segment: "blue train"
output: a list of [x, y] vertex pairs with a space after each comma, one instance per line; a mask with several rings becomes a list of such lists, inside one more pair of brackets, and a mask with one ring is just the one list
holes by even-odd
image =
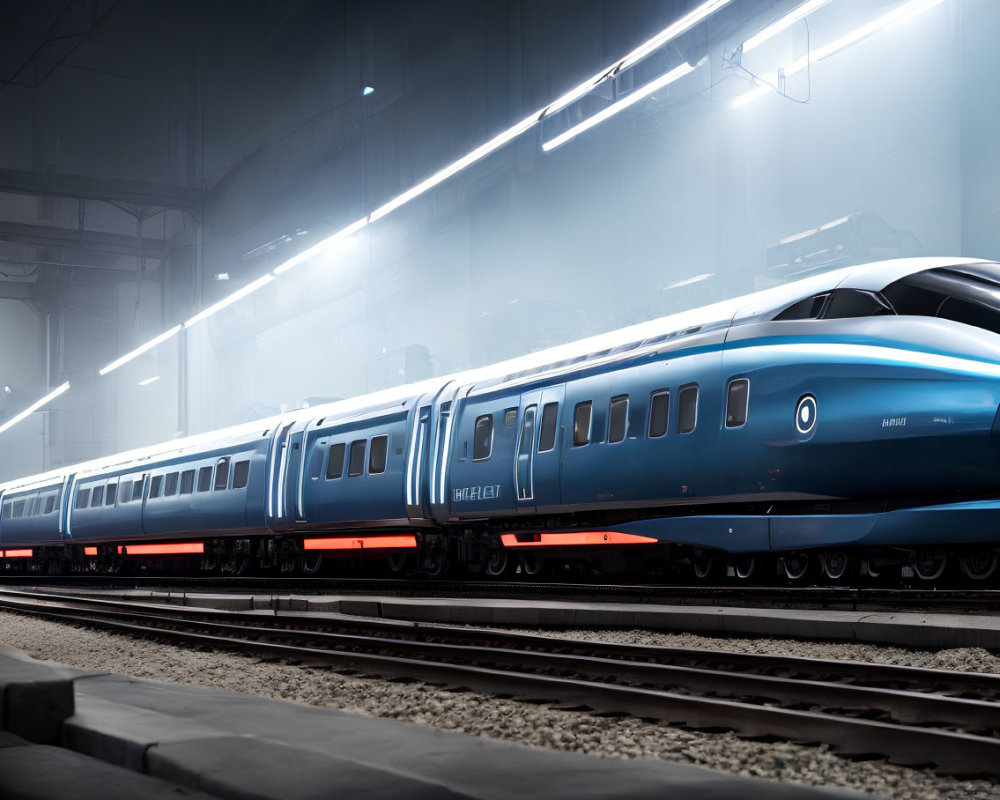
[[438, 575], [454, 567], [491, 576], [536, 573], [545, 566], [584, 572], [626, 570], [711, 578], [844, 581], [889, 575], [933, 582], [952, 572], [982, 583], [995, 576], [1000, 558], [1000, 264], [969, 259], [917, 258], [850, 267], [495, 365], [55, 471], [0, 485], [0, 556], [5, 569], [114, 572], [126, 564], [175, 564], [225, 574], [263, 568], [282, 573], [311, 573], [336, 558], [373, 560], [397, 572]]

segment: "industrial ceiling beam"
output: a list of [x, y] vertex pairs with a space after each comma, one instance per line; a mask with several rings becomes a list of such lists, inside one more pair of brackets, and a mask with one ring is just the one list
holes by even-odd
[[[122, 255], [135, 255], [138, 247], [137, 238], [126, 235], [97, 231], [0, 221], [0, 242], [20, 243], [41, 247], [55, 247], [83, 251], [97, 251]], [[165, 250], [165, 243], [161, 240], [143, 237], [141, 250], [144, 258], [163, 259]]]
[[87, 176], [50, 173], [39, 173], [10, 169], [0, 169], [0, 191], [23, 194], [66, 197], [116, 201], [124, 203], [186, 209], [196, 213], [204, 199], [202, 190], [190, 187], [159, 184], [132, 180], [96, 178]]

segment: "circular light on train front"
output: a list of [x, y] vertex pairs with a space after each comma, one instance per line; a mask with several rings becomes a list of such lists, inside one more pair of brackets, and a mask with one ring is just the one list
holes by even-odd
[[795, 415], [795, 423], [797, 431], [803, 435], [809, 434], [815, 427], [817, 415], [817, 405], [815, 397], [809, 394], [800, 397], [797, 405]]

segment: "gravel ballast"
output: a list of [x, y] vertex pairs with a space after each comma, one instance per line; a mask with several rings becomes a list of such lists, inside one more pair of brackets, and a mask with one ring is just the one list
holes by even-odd
[[[79, 668], [206, 686], [307, 705], [326, 706], [360, 714], [390, 718], [534, 746], [618, 758], [650, 758], [699, 765], [735, 774], [820, 786], [840, 786], [888, 798], [969, 800], [1000, 797], [1000, 782], [942, 777], [930, 771], [905, 768], [878, 761], [853, 761], [833, 755], [826, 747], [744, 740], [732, 733], [705, 733], [623, 717], [611, 718], [424, 685], [342, 675], [330, 670], [262, 662], [257, 658], [219, 651], [192, 651], [177, 646], [0, 611], [0, 644], [21, 649], [35, 658], [55, 661]], [[782, 641], [717, 639], [681, 634], [658, 634], [634, 631], [560, 631], [555, 635], [619, 641], [865, 660], [1000, 673], [1000, 660], [986, 651], [972, 650], [913, 653], [896, 648]]]

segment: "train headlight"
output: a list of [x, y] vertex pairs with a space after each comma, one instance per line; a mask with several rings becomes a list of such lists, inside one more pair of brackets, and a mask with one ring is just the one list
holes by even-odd
[[795, 425], [799, 434], [804, 435], [811, 433], [815, 426], [817, 417], [817, 403], [815, 397], [810, 394], [805, 394], [798, 401], [795, 413]]

